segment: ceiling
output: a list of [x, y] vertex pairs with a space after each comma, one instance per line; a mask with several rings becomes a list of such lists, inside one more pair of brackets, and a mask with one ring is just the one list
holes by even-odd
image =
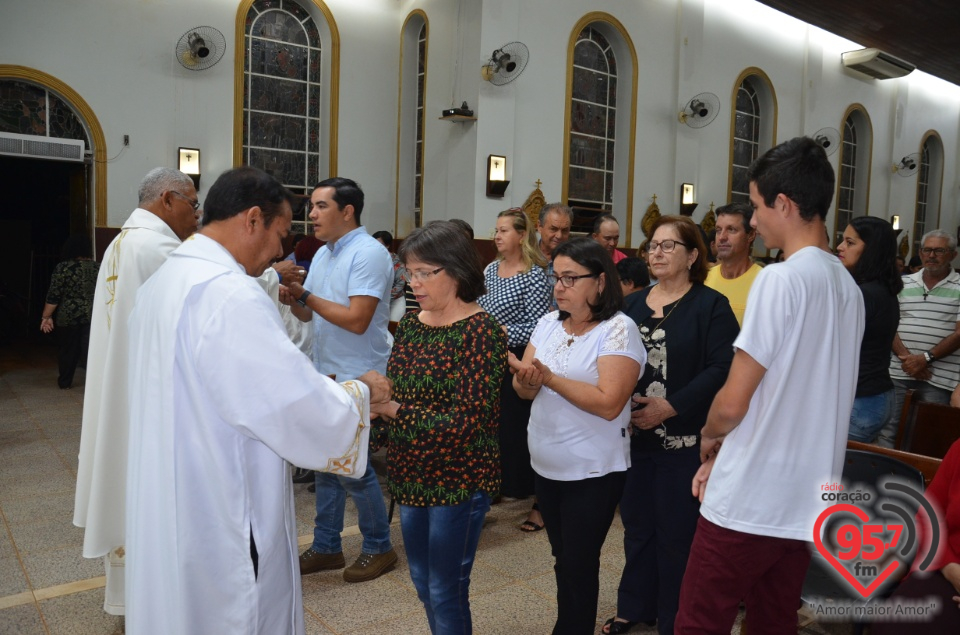
[[869, 48], [878, 48], [914, 65], [917, 69], [960, 86], [960, 3], [956, 0], [926, 0], [922, 2], [913, 2], [888, 0], [758, 0], [764, 4], [796, 18]]

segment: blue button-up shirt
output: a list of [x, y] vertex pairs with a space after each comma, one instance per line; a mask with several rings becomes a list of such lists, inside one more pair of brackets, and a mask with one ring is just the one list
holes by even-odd
[[335, 374], [338, 381], [353, 379], [373, 369], [385, 375], [390, 351], [390, 339], [388, 330], [390, 295], [393, 279], [393, 264], [387, 249], [367, 233], [363, 226], [347, 233], [332, 244], [328, 243], [317, 251], [304, 284], [305, 289], [322, 298], [348, 307], [352, 296], [368, 296], [380, 298], [375, 313], [365, 333], [358, 335], [339, 327], [315, 314], [312, 319], [314, 331], [313, 362], [318, 371], [324, 374]]

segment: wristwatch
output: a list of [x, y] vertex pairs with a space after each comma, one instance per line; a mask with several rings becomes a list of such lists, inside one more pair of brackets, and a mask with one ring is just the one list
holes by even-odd
[[923, 355], [925, 360], [927, 364], [929, 364], [933, 362], [937, 359], [931, 352], [924, 352]]
[[306, 307], [306, 300], [312, 295], [310, 291], [304, 290], [303, 294], [296, 300], [298, 304], [302, 307]]

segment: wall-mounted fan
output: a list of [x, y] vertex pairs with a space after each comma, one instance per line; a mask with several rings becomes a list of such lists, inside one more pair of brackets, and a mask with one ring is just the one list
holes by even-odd
[[527, 46], [521, 42], [510, 42], [493, 51], [489, 60], [481, 69], [481, 75], [484, 80], [498, 86], [511, 82], [521, 74], [529, 59], [529, 51]]
[[900, 162], [892, 166], [891, 171], [903, 177], [907, 177], [916, 173], [919, 168], [920, 158], [919, 152], [904, 156], [900, 161]]
[[840, 146], [840, 134], [838, 130], [833, 128], [822, 128], [813, 134], [812, 137], [818, 145], [822, 147], [828, 156], [834, 154]]
[[207, 26], [198, 26], [184, 33], [177, 43], [175, 51], [177, 59], [184, 68], [195, 71], [204, 70], [213, 66], [219, 62], [225, 52], [225, 39], [223, 34], [215, 28]]
[[687, 102], [679, 112], [678, 117], [680, 122], [692, 128], [701, 128], [706, 126], [714, 120], [719, 112], [720, 106], [720, 99], [714, 94], [705, 92], [697, 95]]

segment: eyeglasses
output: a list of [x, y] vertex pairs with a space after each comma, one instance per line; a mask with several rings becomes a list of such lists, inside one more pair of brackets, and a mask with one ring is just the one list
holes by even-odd
[[402, 277], [407, 283], [411, 283], [415, 281], [422, 283], [431, 279], [445, 268], [440, 267], [436, 269], [424, 271], [414, 271], [404, 270]]
[[920, 249], [920, 253], [927, 256], [934, 254], [939, 257], [944, 255], [950, 251], [948, 248], [934, 248], [924, 247]]
[[572, 288], [577, 280], [584, 278], [595, 278], [599, 277], [599, 274], [589, 274], [574, 276], [559, 276], [552, 274], [546, 276], [547, 283], [551, 286], [555, 286], [558, 280], [564, 288]]
[[659, 242], [651, 241], [648, 243], [647, 250], [650, 254], [653, 252], [659, 247], [663, 253], [667, 254], [673, 252], [678, 244], [686, 247], [690, 247], [686, 243], [679, 241], [667, 239]]
[[187, 201], [192, 207], [195, 211], [199, 209], [200, 205], [199, 200], [194, 200], [183, 194], [174, 190], [170, 190], [171, 193], [176, 195]]

